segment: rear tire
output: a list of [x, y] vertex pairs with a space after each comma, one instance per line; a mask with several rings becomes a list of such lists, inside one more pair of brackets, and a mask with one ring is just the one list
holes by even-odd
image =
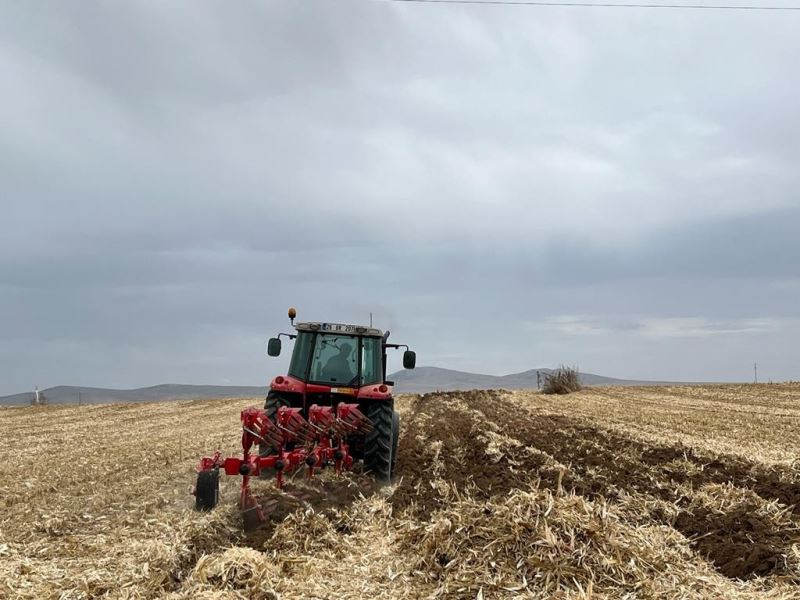
[[396, 472], [396, 463], [398, 452], [398, 448], [400, 429], [400, 414], [393, 410], [392, 429], [392, 447], [391, 470], [392, 477], [394, 477]]
[[364, 451], [364, 465], [367, 472], [372, 474], [376, 481], [387, 484], [391, 479], [393, 463], [393, 450], [396, 446], [395, 436], [393, 402], [389, 401], [374, 401], [368, 405], [366, 416], [372, 421], [373, 430], [365, 436]]
[[[265, 409], [267, 414], [267, 418], [273, 423], [277, 423], [277, 414], [278, 408], [290, 405], [290, 401], [277, 393], [270, 391], [267, 396], [265, 404]], [[271, 445], [260, 443], [259, 446], [259, 456], [265, 456], [276, 453], [279, 450]]]
[[[280, 407], [286, 406], [290, 406], [290, 401], [276, 392], [270, 391], [266, 397], [265, 408], [267, 414], [267, 418], [273, 423], [277, 423], [277, 412]], [[259, 443], [259, 456], [267, 456], [277, 453], [279, 449], [269, 444]], [[275, 474], [274, 469], [268, 469], [264, 468], [260, 470], [259, 479], [266, 479], [271, 478]]]
[[195, 508], [199, 511], [210, 511], [216, 506], [219, 500], [219, 473], [218, 469], [205, 470], [198, 473], [195, 493], [196, 501]]

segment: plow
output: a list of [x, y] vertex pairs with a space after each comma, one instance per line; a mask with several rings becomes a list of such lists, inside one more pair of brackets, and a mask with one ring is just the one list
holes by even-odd
[[245, 527], [250, 530], [267, 520], [264, 507], [251, 490], [252, 479], [274, 477], [275, 487], [282, 491], [287, 476], [305, 468], [307, 478], [313, 478], [319, 470], [329, 468], [340, 474], [359, 464], [379, 482], [389, 482], [393, 474], [399, 434], [399, 416], [394, 410], [392, 382], [386, 380], [386, 349], [404, 347], [403, 366], [414, 369], [416, 356], [407, 346], [387, 343], [390, 334], [370, 327], [317, 322], [293, 324], [297, 312], [292, 308], [288, 313], [297, 334], [282, 334], [269, 340], [268, 355], [280, 355], [282, 335], [296, 341], [288, 373], [272, 380], [264, 408], [250, 407], [240, 411], [242, 456], [224, 458], [219, 450], [200, 459], [194, 493], [196, 510], [211, 511], [219, 502], [220, 473], [241, 477], [239, 503]]

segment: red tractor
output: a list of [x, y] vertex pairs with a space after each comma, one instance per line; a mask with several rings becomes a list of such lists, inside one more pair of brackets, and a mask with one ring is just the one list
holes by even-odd
[[219, 452], [201, 459], [195, 492], [197, 510], [210, 510], [217, 504], [219, 491], [219, 470], [243, 477], [240, 504], [248, 524], [264, 520], [262, 509], [250, 493], [249, 486], [250, 478], [274, 475], [279, 488], [283, 486], [285, 474], [302, 467], [306, 468], [309, 478], [319, 469], [331, 466], [338, 472], [351, 468], [357, 462], [363, 462], [364, 470], [381, 482], [390, 482], [395, 466], [400, 420], [394, 406], [392, 391], [393, 382], [386, 380], [386, 349], [405, 348], [402, 365], [409, 370], [415, 368], [416, 354], [405, 345], [388, 343], [389, 333], [371, 327], [320, 322], [294, 323], [296, 312], [292, 307], [288, 313], [296, 334], [282, 333], [268, 341], [268, 356], [280, 356], [282, 336], [295, 341], [287, 375], [277, 376], [272, 380], [264, 408], [247, 408], [241, 412], [243, 457], [239, 458], [222, 458]]

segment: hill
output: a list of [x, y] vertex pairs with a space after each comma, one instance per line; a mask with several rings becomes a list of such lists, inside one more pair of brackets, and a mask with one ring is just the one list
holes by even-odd
[[[268, 387], [165, 384], [127, 390], [77, 386], [57, 386], [42, 390], [49, 404], [136, 402], [171, 400], [210, 399], [240, 397], [264, 397]], [[462, 391], [476, 389], [537, 389], [537, 371], [543, 374], [551, 373], [551, 369], [534, 369], [502, 376], [471, 373], [435, 367], [419, 367], [413, 370], [403, 370], [388, 375], [389, 380], [394, 381], [397, 393], [425, 393], [433, 391]], [[581, 373], [581, 380], [584, 385], [652, 385], [662, 383], [618, 379], [587, 373]], [[33, 396], [32, 391], [0, 397], [0, 405], [29, 405]]]
[[[403, 393], [424, 393], [434, 391], [462, 391], [476, 389], [537, 389], [537, 371], [543, 375], [551, 373], [552, 369], [544, 368], [534, 369], [502, 376], [478, 374], [434, 367], [420, 367], [411, 371], [398, 371], [388, 377], [396, 383], [396, 391]], [[580, 378], [583, 385], [591, 386], [598, 385], [614, 385], [619, 386], [661, 384], [665, 382], [655, 382], [617, 379], [588, 373], [581, 373]]]
[[[164, 384], [154, 386], [127, 390], [74, 386], [56, 386], [42, 391], [48, 404], [60, 404], [132, 402], [142, 402], [168, 400], [208, 399], [236, 397], [265, 396], [268, 387], [245, 386], [184, 385], [180, 384]], [[32, 391], [18, 394], [0, 397], [0, 405], [29, 405], [33, 396]]]

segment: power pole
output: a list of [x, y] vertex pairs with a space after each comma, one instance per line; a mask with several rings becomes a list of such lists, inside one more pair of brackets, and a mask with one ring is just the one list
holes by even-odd
[[757, 370], [757, 363], [754, 363], [754, 384], [756, 384], [758, 383]]

